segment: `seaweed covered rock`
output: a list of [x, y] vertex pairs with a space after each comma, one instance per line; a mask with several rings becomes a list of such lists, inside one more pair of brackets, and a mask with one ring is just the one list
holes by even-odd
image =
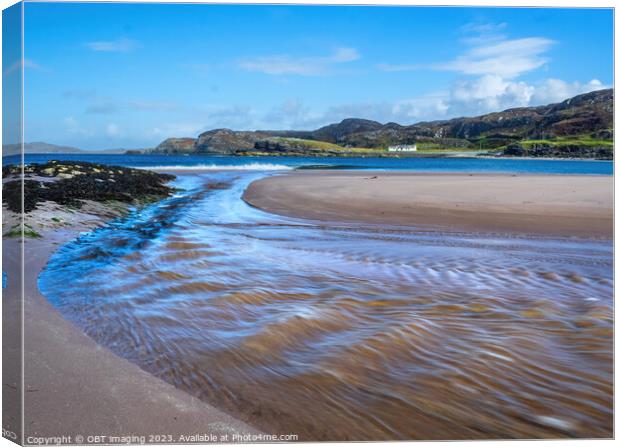
[[[100, 202], [114, 200], [129, 203], [136, 201], [149, 200], [166, 197], [171, 194], [172, 188], [164, 184], [176, 177], [171, 175], [118, 166], [112, 166], [83, 162], [50, 161], [44, 164], [31, 164], [24, 166], [23, 172], [24, 212], [35, 210], [39, 202], [50, 201], [79, 208], [84, 200], [91, 200]], [[16, 212], [21, 212], [22, 190], [22, 183], [20, 179], [21, 167], [17, 165], [3, 166], [3, 200], [9, 209]]]

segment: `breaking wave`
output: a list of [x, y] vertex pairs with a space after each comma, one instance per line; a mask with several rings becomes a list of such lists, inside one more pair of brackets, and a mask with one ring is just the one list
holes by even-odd
[[234, 165], [202, 164], [192, 165], [170, 165], [148, 166], [135, 166], [133, 168], [151, 170], [185, 170], [189, 171], [200, 170], [204, 171], [215, 170], [219, 171], [228, 170], [253, 171], [291, 170], [295, 167], [285, 165], [265, 163], [248, 163], [250, 164]]

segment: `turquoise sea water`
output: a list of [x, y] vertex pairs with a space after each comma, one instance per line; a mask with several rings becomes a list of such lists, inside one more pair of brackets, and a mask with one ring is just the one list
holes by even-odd
[[[216, 169], [221, 168], [265, 170], [302, 168], [375, 169], [456, 172], [499, 172], [522, 173], [577, 174], [592, 174], [613, 175], [613, 161], [547, 160], [456, 158], [351, 158], [262, 157], [191, 156], [133, 155], [61, 154], [26, 154], [26, 162], [43, 163], [49, 160], [87, 161], [98, 163], [140, 167], [179, 167], [207, 169]], [[3, 157], [3, 165], [20, 162], [19, 156]]]

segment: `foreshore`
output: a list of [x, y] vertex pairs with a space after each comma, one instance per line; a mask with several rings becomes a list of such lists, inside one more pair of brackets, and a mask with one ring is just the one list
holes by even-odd
[[[63, 437], [61, 442], [84, 444], [87, 436], [107, 436], [101, 443], [122, 443], [130, 437], [138, 442], [176, 443], [196, 434], [209, 434], [211, 440], [232, 442], [233, 436], [258, 435], [259, 431], [144, 371], [98, 344], [62, 316], [38, 291], [38, 276], [53, 252], [60, 246], [79, 236], [81, 232], [90, 231], [118, 215], [118, 210], [89, 201], [78, 211], [64, 212], [65, 208], [48, 203], [28, 214], [28, 223], [41, 237], [26, 237], [23, 243], [16, 237], [3, 237], [3, 256], [7, 282], [4, 292], [4, 363], [3, 404], [5, 411], [2, 427], [20, 438], [21, 415], [19, 410], [21, 381], [18, 365], [22, 354], [19, 343], [20, 311], [20, 262], [22, 247], [25, 251], [24, 283], [24, 398], [25, 442], [30, 445], [48, 439]], [[16, 216], [4, 207], [3, 212], [5, 230], [15, 224]], [[61, 224], [50, 220], [50, 216], [61, 217]]]
[[349, 171], [317, 171], [309, 173], [294, 172], [262, 179], [251, 184], [242, 197], [248, 204], [271, 213], [314, 220], [352, 222], [426, 227], [434, 229], [610, 238], [613, 234], [613, 176], [495, 174], [462, 174]]
[[[201, 430], [220, 438], [259, 433], [255, 429], [157, 378], [98, 344], [61, 315], [38, 290], [37, 278], [54, 250], [86, 231], [91, 231], [119, 215], [130, 205], [88, 201], [77, 211], [51, 201], [39, 202], [38, 208], [28, 214], [29, 229], [41, 237], [27, 237], [22, 245], [17, 238], [5, 237], [3, 252], [8, 280], [5, 295], [5, 343], [14, 341], [20, 320], [17, 299], [19, 295], [19, 261], [21, 248], [26, 249], [25, 284], [25, 394], [27, 437], [45, 438], [97, 434], [121, 437], [134, 436], [149, 442], [149, 435], [167, 435], [163, 442], [177, 442]], [[292, 171], [286, 174], [263, 178], [251, 184], [243, 198], [252, 205], [273, 213], [318, 220], [427, 227], [434, 229], [544, 234], [608, 238], [611, 234], [613, 177], [599, 176], [392, 173], [360, 171]], [[20, 380], [5, 357], [4, 407], [17, 403]], [[21, 351], [13, 345], [13, 362], [18, 362]], [[4, 417], [17, 425], [19, 413]], [[14, 228], [15, 220], [7, 219], [5, 229]], [[240, 264], [234, 263], [234, 272], [238, 276]], [[12, 216], [5, 207], [4, 216]]]

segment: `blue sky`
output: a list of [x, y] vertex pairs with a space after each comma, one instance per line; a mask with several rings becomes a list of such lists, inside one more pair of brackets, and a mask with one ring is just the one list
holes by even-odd
[[410, 124], [420, 121], [478, 114], [513, 107], [557, 102], [579, 93], [609, 87], [613, 81], [613, 17], [611, 9], [554, 9], [200, 5], [27, 3], [25, 7], [25, 141], [43, 141], [91, 149], [121, 147], [136, 148], [151, 146], [170, 136], [195, 136], [203, 130], [220, 127], [239, 129], [312, 129], [350, 116]]

